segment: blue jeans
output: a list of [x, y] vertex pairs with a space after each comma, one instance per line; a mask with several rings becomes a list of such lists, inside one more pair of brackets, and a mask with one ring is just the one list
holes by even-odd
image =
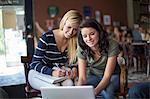
[[[105, 99], [115, 99], [115, 93], [119, 88], [119, 75], [112, 75], [110, 82], [106, 88], [106, 89], [100, 92], [99, 95], [100, 95]], [[87, 79], [87, 85], [91, 85], [95, 87], [94, 88], [97, 86], [102, 79], [102, 77], [98, 77], [94, 75], [89, 75]]]
[[149, 95], [150, 91], [150, 82], [143, 82], [145, 83], [141, 83], [136, 85], [129, 89], [129, 94], [128, 92], [129, 97], [127, 98], [132, 99], [149, 99], [150, 97], [150, 93]]

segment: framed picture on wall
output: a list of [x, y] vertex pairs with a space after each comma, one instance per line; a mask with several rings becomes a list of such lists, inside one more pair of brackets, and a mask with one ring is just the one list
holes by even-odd
[[56, 16], [57, 15], [59, 11], [58, 7], [54, 6], [49, 6], [48, 9], [48, 15], [52, 18]]
[[103, 18], [104, 25], [111, 25], [111, 16], [109, 15], [104, 15]]
[[98, 22], [101, 23], [101, 12], [98, 10], [96, 10], [95, 13], [95, 17]]
[[90, 18], [91, 16], [91, 8], [88, 6], [84, 6], [83, 9], [83, 14], [85, 18]]

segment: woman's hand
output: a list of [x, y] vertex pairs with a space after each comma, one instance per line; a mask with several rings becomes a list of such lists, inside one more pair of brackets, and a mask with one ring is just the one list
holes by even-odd
[[68, 74], [68, 78], [73, 79], [75, 79], [77, 76], [77, 68], [74, 67], [74, 68], [71, 69], [73, 70], [69, 69], [67, 70]]
[[94, 91], [95, 95], [96, 97], [99, 93], [98, 89], [96, 87]]
[[73, 67], [72, 70], [72, 78], [74, 79], [78, 76], [78, 72], [76, 67]]
[[56, 69], [58, 70], [54, 70], [52, 73], [52, 76], [58, 77], [62, 77], [66, 76], [66, 71], [63, 69]]

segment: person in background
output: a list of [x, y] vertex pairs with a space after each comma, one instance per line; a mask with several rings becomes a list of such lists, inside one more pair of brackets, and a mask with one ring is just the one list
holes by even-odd
[[124, 38], [123, 31], [120, 26], [115, 26], [114, 29], [113, 35], [113, 39], [117, 41], [118, 43], [122, 44], [124, 42]]
[[150, 27], [146, 29], [147, 34], [146, 35], [146, 40], [149, 41], [150, 41]]
[[78, 59], [78, 63], [79, 77], [77, 86], [78, 85], [90, 85], [94, 86], [95, 90], [95, 95], [97, 96], [101, 95], [106, 99], [115, 99], [115, 91], [117, 91], [119, 87], [119, 78], [120, 68], [118, 64], [117, 63], [117, 57], [119, 53], [119, 44], [115, 41], [111, 39], [107, 38], [107, 32], [104, 31], [102, 26], [94, 19], [86, 19], [88, 20], [84, 20], [80, 25], [81, 31], [82, 32], [78, 34], [78, 42], [79, 46], [77, 52]]
[[114, 40], [119, 43], [119, 48], [120, 52], [117, 58], [118, 63], [121, 67], [122, 64], [125, 64], [124, 51], [125, 44], [124, 41], [123, 31], [120, 26], [115, 26], [114, 29], [113, 36], [113, 40]]
[[143, 82], [145, 83], [141, 83], [137, 84], [129, 89], [128, 94], [128, 99], [150, 99], [150, 82]]
[[[30, 84], [32, 88], [39, 90], [40, 90], [41, 87], [48, 86], [55, 86], [55, 85], [43, 82], [43, 81], [36, 78], [37, 75], [42, 74], [48, 75], [50, 76], [61, 77], [66, 76], [67, 73], [61, 67], [68, 65], [71, 66], [68, 72], [71, 75], [68, 75], [70, 79], [67, 79], [60, 84], [64, 86], [73, 85], [73, 83], [72, 79], [76, 78], [77, 74], [77, 67], [70, 64], [74, 64], [76, 61], [76, 56], [77, 40], [76, 42], [78, 30], [80, 22], [82, 21], [82, 17], [80, 13], [76, 10], [70, 10], [64, 15], [60, 22], [59, 29], [57, 29], [51, 30], [43, 34], [39, 40], [38, 45], [36, 49], [32, 59], [32, 63], [30, 65], [30, 69], [28, 77], [29, 83]], [[56, 67], [59, 67], [59, 69], [56, 69]]]
[[[136, 43], [140, 43], [139, 44], [143, 42], [142, 36], [143, 32], [142, 34], [141, 31], [143, 28], [137, 24], [135, 24], [134, 27], [134, 29], [132, 33], [133, 37], [133, 44], [132, 42], [133, 50], [133, 55], [132, 53], [133, 57], [133, 63], [135, 70], [135, 72], [144, 71], [144, 68], [143, 68], [145, 64], [144, 60], [145, 61], [144, 57], [145, 58], [144, 56], [145, 52], [145, 46], [140, 46], [142, 45], [138, 46], [137, 47]], [[135, 42], [135, 46], [134, 44]]]
[[45, 30], [41, 27], [38, 21], [35, 22], [35, 26], [37, 31], [36, 32], [36, 36], [34, 38], [35, 47], [36, 47], [39, 39], [42, 35], [44, 33], [47, 31], [51, 30], [55, 27], [54, 26], [53, 20], [51, 20], [49, 19], [48, 21], [48, 18], [45, 22], [45, 27], [48, 29]]
[[142, 40], [145, 41], [146, 41], [147, 33], [147, 31], [145, 27], [139, 27], [139, 31], [141, 34]]
[[42, 34], [43, 33], [46, 31], [40, 26], [41, 25], [37, 22], [35, 22], [35, 25], [38, 32], [40, 32], [39, 36], [38, 36], [39, 38]]
[[134, 25], [134, 30], [132, 32], [133, 38], [133, 42], [141, 42], [142, 41], [142, 37], [140, 32], [139, 29], [139, 25], [137, 24]]
[[108, 34], [108, 35], [111, 39], [113, 36], [113, 27], [111, 26], [107, 26], [106, 29], [105, 29]]
[[133, 48], [132, 44], [133, 40], [132, 31], [131, 29], [128, 29], [126, 34], [125, 35], [125, 40], [123, 48], [124, 46], [124, 57], [126, 61], [126, 66], [128, 66], [128, 68], [132, 67], [133, 51]]
[[40, 25], [38, 21], [35, 22], [35, 26], [37, 31], [37, 35], [39, 39], [40, 38], [42, 34], [43, 33], [47, 31], [52, 30], [54, 27], [54, 20], [50, 19], [48, 19], [45, 21], [45, 25], [46, 29], [44, 30]]

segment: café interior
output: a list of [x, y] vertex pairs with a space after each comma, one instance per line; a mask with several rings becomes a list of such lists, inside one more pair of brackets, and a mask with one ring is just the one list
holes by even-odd
[[[150, 20], [150, 0], [72, 0], [74, 1], [66, 0], [0, 0], [0, 86], [10, 99], [16, 99], [29, 98], [34, 99], [34, 97], [41, 97], [39, 91], [33, 89], [28, 88], [29, 85], [27, 80], [28, 70], [28, 66], [31, 61], [31, 58], [37, 45], [38, 41], [42, 34], [41, 29], [44, 31], [48, 31], [49, 28], [57, 28], [61, 18], [65, 12], [71, 9], [76, 9], [82, 14], [83, 18], [95, 18], [104, 28], [108, 32], [110, 36], [114, 35], [118, 36], [119, 33], [119, 39], [124, 39], [118, 42], [123, 45], [123, 56], [122, 56], [125, 60], [122, 71], [121, 86], [121, 91], [118, 95], [118, 99], [126, 99], [128, 96], [128, 90], [135, 85], [139, 83], [146, 82], [150, 82]], [[135, 29], [140, 33], [141, 39], [136, 38], [138, 34], [136, 36]], [[121, 31], [114, 29], [118, 26]]]

